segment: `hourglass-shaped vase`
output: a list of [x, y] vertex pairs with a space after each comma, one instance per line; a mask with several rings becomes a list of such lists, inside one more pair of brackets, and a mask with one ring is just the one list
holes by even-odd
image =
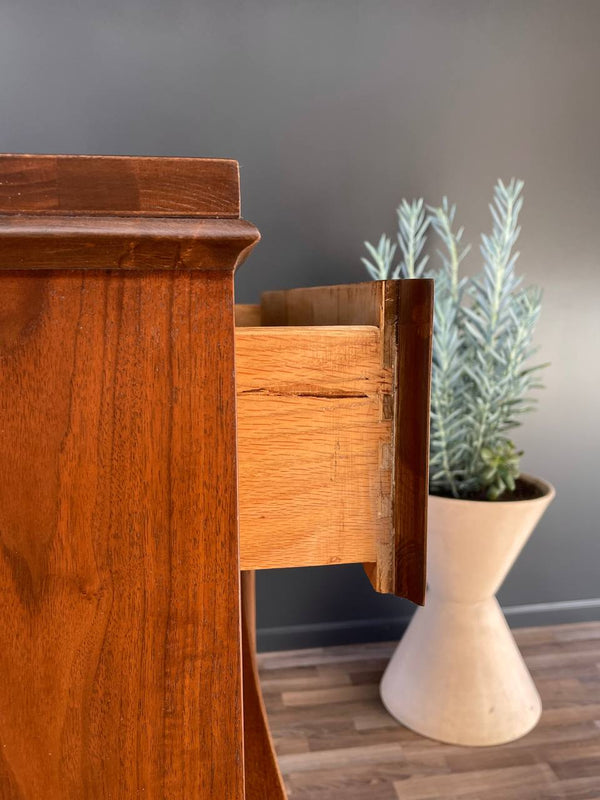
[[535, 499], [496, 502], [448, 499], [434, 496], [429, 497], [428, 566], [428, 589], [425, 607], [418, 609], [385, 672], [380, 689], [384, 705], [398, 721], [417, 732], [434, 739], [460, 745], [492, 745], [514, 740], [526, 734], [536, 725], [541, 713], [540, 697], [494, 595], [556, 492], [548, 483], [528, 476], [521, 476], [543, 494]]

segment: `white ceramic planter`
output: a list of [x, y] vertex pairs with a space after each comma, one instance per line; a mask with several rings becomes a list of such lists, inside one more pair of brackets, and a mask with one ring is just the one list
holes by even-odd
[[492, 745], [514, 740], [526, 734], [535, 726], [541, 713], [540, 698], [494, 595], [555, 494], [553, 487], [540, 479], [522, 476], [541, 487], [545, 495], [532, 500], [484, 502], [429, 497], [428, 554], [428, 587], [425, 607], [418, 609], [384, 674], [380, 687], [383, 703], [392, 715], [404, 725], [430, 738], [459, 745]]

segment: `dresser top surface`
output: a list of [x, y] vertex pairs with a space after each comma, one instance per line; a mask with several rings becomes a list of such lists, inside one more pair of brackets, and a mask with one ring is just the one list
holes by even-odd
[[0, 214], [28, 214], [73, 216], [86, 215], [217, 218], [240, 218], [239, 167], [237, 161], [226, 159], [175, 158], [113, 156], [0, 154]]

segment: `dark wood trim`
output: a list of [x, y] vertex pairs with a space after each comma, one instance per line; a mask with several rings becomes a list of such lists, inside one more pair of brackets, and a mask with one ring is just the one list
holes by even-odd
[[[238, 219], [161, 218], [161, 200], [139, 204], [140, 216], [72, 216], [78, 201], [94, 191], [96, 160], [57, 159], [74, 176], [67, 217], [54, 207], [48, 215], [38, 157], [18, 159], [22, 203], [0, 217], [0, 415], [5, 456], [0, 463], [0, 795], [10, 800], [149, 797], [244, 800], [242, 650], [237, 483], [233, 271], [259, 238], [255, 227]], [[124, 208], [116, 180], [106, 180], [106, 209]], [[14, 184], [14, 158], [0, 161], [0, 180]], [[228, 183], [229, 210], [237, 209], [238, 186], [235, 179]], [[190, 165], [191, 183], [204, 173]], [[44, 213], [31, 213], [38, 200]]]
[[242, 220], [174, 218], [60, 217], [26, 215], [0, 215], [0, 270], [110, 269], [129, 270], [163, 269], [168, 270], [232, 270], [241, 264], [261, 237], [252, 224]]
[[2, 154], [0, 158], [0, 213], [27, 213], [59, 215], [103, 215], [222, 217], [236, 218], [240, 216], [239, 168], [236, 161], [225, 159], [171, 158], [112, 156]]
[[379, 541], [377, 561], [364, 566], [376, 591], [393, 593], [422, 605], [425, 591], [429, 436], [429, 403], [433, 314], [433, 281], [426, 279], [411, 280], [385, 281], [269, 292], [262, 295], [261, 308], [263, 325], [376, 325], [382, 332], [382, 366], [392, 373], [391, 391], [381, 397], [381, 413], [383, 418], [392, 420], [392, 437], [386, 450], [382, 452], [381, 474], [383, 483], [390, 487], [387, 504], [391, 506], [389, 535]]
[[430, 392], [433, 316], [433, 281], [425, 280], [386, 281], [386, 317], [394, 320], [395, 351], [393, 516], [395, 535], [395, 558], [394, 593], [422, 605], [425, 599], [426, 570]]

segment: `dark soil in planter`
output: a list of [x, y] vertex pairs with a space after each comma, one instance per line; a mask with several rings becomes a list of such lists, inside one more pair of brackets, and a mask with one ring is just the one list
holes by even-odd
[[467, 493], [458, 498], [456, 498], [450, 493], [445, 493], [439, 492], [434, 495], [450, 499], [457, 499], [478, 501], [491, 502], [506, 502], [537, 499], [545, 495], [545, 491], [537, 484], [520, 478], [516, 480], [515, 490], [511, 492], [506, 491], [495, 501], [488, 499], [485, 491], [476, 491]]

